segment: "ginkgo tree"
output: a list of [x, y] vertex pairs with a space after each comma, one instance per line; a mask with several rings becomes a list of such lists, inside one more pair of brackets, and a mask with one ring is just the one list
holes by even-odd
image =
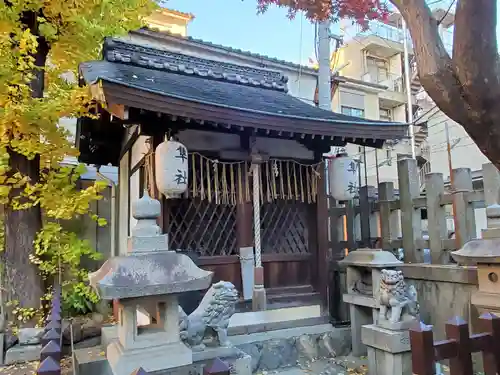
[[76, 78], [78, 63], [99, 58], [104, 36], [121, 34], [140, 27], [144, 16], [151, 14], [156, 4], [151, 0], [4, 0], [0, 4], [0, 202], [3, 206], [4, 238], [2, 257], [4, 282], [8, 281], [10, 297], [17, 300], [24, 309], [37, 309], [47, 286], [42, 278], [56, 273], [54, 262], [66, 262], [71, 270], [77, 271], [79, 257], [92, 254], [91, 250], [66, 231], [61, 223], [74, 217], [89, 213], [89, 203], [100, 198], [101, 184], [97, 183], [84, 190], [76, 189], [76, 182], [85, 168], [61, 166], [64, 156], [76, 156], [77, 152], [66, 129], [58, 124], [61, 117], [77, 117], [91, 115], [92, 104], [86, 88], [80, 88]]
[[500, 169], [500, 58], [498, 52], [496, 28], [498, 0], [455, 0], [451, 5], [456, 5], [454, 22], [453, 55], [449, 55], [438, 33], [438, 23], [425, 0], [257, 0], [259, 10], [264, 11], [271, 5], [289, 8], [291, 17], [298, 11], [303, 11], [312, 20], [338, 19], [346, 17], [363, 26], [367, 26], [368, 21], [375, 19], [383, 20], [388, 14], [388, 5], [392, 4], [401, 14], [405, 21], [411, 34], [420, 82], [428, 94], [439, 108], [451, 119], [462, 125], [472, 139], [496, 167]]

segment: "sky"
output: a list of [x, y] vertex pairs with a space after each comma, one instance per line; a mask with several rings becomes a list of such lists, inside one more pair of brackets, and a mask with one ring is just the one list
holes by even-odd
[[299, 14], [294, 20], [288, 20], [286, 10], [272, 7], [264, 14], [257, 15], [256, 8], [257, 0], [168, 0], [163, 3], [168, 8], [194, 14], [196, 18], [188, 25], [188, 32], [189, 36], [222, 45], [249, 51], [297, 63], [308, 64], [308, 58], [314, 56], [314, 26]]
[[256, 14], [256, 0], [168, 0], [163, 2], [164, 6], [180, 11], [195, 14], [195, 19], [188, 25], [188, 34], [193, 37], [230, 47], [237, 48], [297, 63], [307, 65], [309, 57], [314, 57], [314, 26], [300, 14], [293, 20], [288, 20], [286, 10], [272, 7], [264, 14]]

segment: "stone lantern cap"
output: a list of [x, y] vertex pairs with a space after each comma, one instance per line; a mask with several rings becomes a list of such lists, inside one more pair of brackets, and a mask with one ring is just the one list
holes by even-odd
[[105, 300], [134, 298], [174, 294], [185, 292], [208, 289], [211, 284], [213, 273], [199, 268], [187, 255], [181, 254], [168, 250], [168, 236], [162, 233], [156, 221], [161, 212], [160, 202], [150, 197], [146, 190], [142, 197], [134, 203], [132, 210], [133, 216], [138, 222], [132, 230], [132, 236], [128, 238], [128, 255], [114, 257], [107, 260], [99, 270], [89, 275], [90, 284], [95, 288], [101, 298]]
[[173, 294], [206, 289], [210, 288], [213, 273], [198, 268], [188, 256], [171, 251], [163, 251], [140, 255], [114, 257], [106, 261], [99, 270], [89, 275], [90, 284], [96, 289], [100, 297], [105, 300], [132, 298]]
[[452, 257], [458, 264], [470, 266], [480, 264], [500, 264], [500, 238], [493, 238], [491, 239], [477, 239], [468, 242], [460, 249], [451, 253]]
[[339, 265], [344, 266], [366, 267], [369, 268], [382, 268], [395, 267], [399, 266], [403, 264], [403, 262], [398, 260], [391, 252], [378, 249], [362, 248], [350, 252], [343, 260], [339, 261]]

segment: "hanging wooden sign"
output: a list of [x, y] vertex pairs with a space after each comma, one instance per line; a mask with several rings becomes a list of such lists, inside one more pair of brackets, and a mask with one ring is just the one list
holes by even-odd
[[155, 151], [155, 181], [158, 189], [167, 199], [172, 198], [178, 198], [187, 190], [188, 184], [188, 155], [187, 148], [180, 142], [170, 140], [166, 140], [158, 145]]
[[337, 201], [346, 201], [351, 200], [358, 195], [359, 186], [358, 185], [358, 165], [356, 161], [348, 156], [345, 152], [337, 155], [329, 160], [328, 166], [329, 184], [330, 195]]

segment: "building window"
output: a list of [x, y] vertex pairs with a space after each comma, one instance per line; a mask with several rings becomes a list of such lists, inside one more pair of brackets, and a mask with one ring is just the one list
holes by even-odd
[[364, 117], [364, 109], [362, 109], [351, 107], [345, 106], [341, 106], [341, 113], [346, 115], [358, 117]]
[[376, 82], [380, 82], [385, 81], [389, 78], [389, 73], [388, 64], [386, 60], [376, 58], [372, 57], [367, 57], [366, 59], [367, 71], [370, 75]]
[[392, 121], [392, 114], [390, 109], [379, 108], [379, 116], [380, 120], [387, 121]]

